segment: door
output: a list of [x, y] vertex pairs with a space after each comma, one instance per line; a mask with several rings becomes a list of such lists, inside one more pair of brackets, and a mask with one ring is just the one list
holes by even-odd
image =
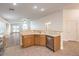
[[75, 20], [64, 20], [63, 32], [64, 40], [69, 41], [76, 41], [77, 37], [76, 38], [77, 34], [77, 25]]
[[77, 20], [77, 32], [76, 30], [77, 34], [77, 38], [76, 41], [79, 41], [79, 20]]

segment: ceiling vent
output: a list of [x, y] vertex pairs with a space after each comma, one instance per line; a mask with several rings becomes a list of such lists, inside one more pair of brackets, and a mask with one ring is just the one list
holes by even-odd
[[14, 12], [14, 9], [13, 8], [9, 8], [10, 13], [11, 12]]

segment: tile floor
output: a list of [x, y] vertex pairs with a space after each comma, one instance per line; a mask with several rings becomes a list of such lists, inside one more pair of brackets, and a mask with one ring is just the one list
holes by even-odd
[[33, 46], [26, 48], [22, 48], [18, 46], [11, 47], [7, 48], [6, 49], [3, 55], [4, 56], [79, 56], [79, 42], [75, 42], [67, 41], [69, 42], [64, 42], [64, 49], [63, 50], [59, 50], [55, 52], [54, 52], [51, 50], [45, 47], [39, 46]]

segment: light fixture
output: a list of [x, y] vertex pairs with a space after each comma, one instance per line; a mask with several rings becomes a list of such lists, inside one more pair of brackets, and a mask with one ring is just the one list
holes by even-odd
[[47, 22], [47, 23], [44, 24], [47, 25], [51, 24], [51, 22]]
[[45, 22], [46, 31], [47, 33], [48, 28], [51, 23], [52, 22], [47, 22], [46, 24]]
[[45, 11], [45, 9], [43, 8], [41, 8], [40, 11]]
[[35, 6], [32, 8], [36, 9], [39, 7]]
[[16, 3], [13, 3], [13, 5], [16, 5]]

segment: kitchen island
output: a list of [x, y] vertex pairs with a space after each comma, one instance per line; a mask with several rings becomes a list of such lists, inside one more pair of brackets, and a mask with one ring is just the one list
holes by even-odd
[[37, 31], [33, 30], [35, 31], [29, 31], [21, 32], [22, 35], [21, 44], [22, 47], [25, 48], [32, 46], [43, 46], [48, 48], [54, 51], [56, 51], [60, 49], [60, 35], [51, 35], [46, 33], [42, 31]]

